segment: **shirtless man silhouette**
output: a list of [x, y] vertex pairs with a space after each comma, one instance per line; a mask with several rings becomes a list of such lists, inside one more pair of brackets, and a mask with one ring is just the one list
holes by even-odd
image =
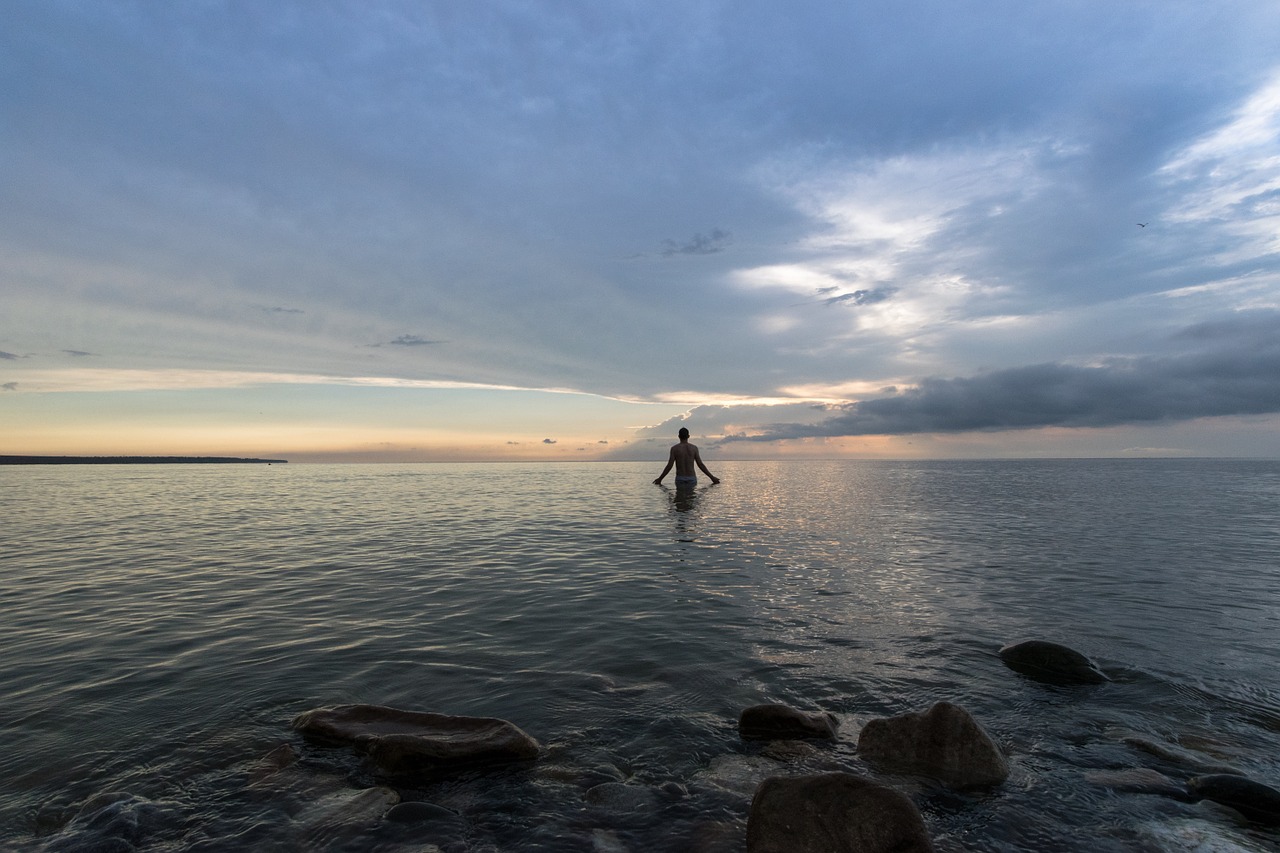
[[707, 469], [702, 460], [697, 446], [688, 442], [689, 430], [682, 427], [677, 434], [681, 442], [671, 447], [668, 461], [660, 476], [652, 482], [661, 486], [662, 481], [674, 466], [676, 470], [675, 485], [679, 488], [690, 488], [696, 485], [697, 481], [695, 466], [708, 476], [713, 484], [717, 484], [721, 481]]

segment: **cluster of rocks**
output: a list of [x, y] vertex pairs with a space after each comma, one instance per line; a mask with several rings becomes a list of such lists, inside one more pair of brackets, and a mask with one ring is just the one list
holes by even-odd
[[[908, 795], [877, 780], [843, 771], [798, 772], [784, 760], [817, 752], [805, 743], [839, 740], [840, 721], [831, 713], [805, 711], [780, 704], [763, 704], [742, 710], [737, 727], [743, 741], [767, 742], [751, 771], [741, 775], [736, 787], [751, 798], [746, 831], [747, 853], [923, 853], [934, 849], [921, 814]], [[462, 821], [460, 816], [442, 806], [416, 801], [402, 802], [395, 785], [419, 787], [463, 771], [500, 764], [535, 761], [544, 751], [537, 741], [509, 721], [402, 710], [376, 705], [359, 704], [309, 710], [295, 718], [292, 726], [310, 742], [353, 749], [365, 758], [368, 770], [384, 784], [357, 791], [343, 785], [315, 792], [313, 805], [297, 819], [307, 849], [319, 849], [377, 820], [436, 824]], [[879, 773], [924, 778], [953, 790], [985, 789], [1002, 784], [1010, 774], [1009, 760], [968, 710], [943, 701], [923, 711], [867, 721], [857, 735], [856, 750], [859, 759]], [[1134, 772], [1107, 784], [1194, 801], [1205, 799], [1233, 808], [1250, 821], [1280, 826], [1280, 792], [1224, 767], [1204, 766], [1203, 772], [1180, 783], [1152, 771]], [[1108, 676], [1088, 658], [1064, 646], [1039, 640], [1002, 647], [998, 655], [1010, 669], [1043, 683], [1083, 685], [1106, 683]], [[140, 808], [121, 794], [86, 804], [70, 828], [108, 821], [132, 827]], [[656, 793], [618, 781], [605, 781], [586, 792], [587, 803], [648, 807], [658, 800]], [[286, 744], [267, 756], [249, 778], [252, 786], [272, 784], [297, 763], [298, 752]], [[592, 841], [598, 851], [626, 849], [605, 830]], [[1163, 756], [1173, 749], [1134, 736], [1134, 746]]]
[[[910, 798], [895, 789], [854, 774], [837, 772], [802, 776], [778, 776], [765, 779], [755, 792], [748, 817], [747, 842], [748, 853], [791, 853], [900, 851], [907, 853], [933, 850], [922, 816]], [[857, 752], [869, 765], [886, 771], [927, 777], [959, 790], [1001, 784], [1009, 775], [1009, 764], [999, 747], [967, 710], [944, 701], [923, 712], [870, 720], [858, 735]], [[808, 713], [782, 705], [760, 705], [743, 710], [739, 724], [740, 736], [751, 739], [837, 738], [838, 721], [828, 713]]]
[[[753, 853], [823, 851], [927, 851], [933, 849], [921, 815], [909, 797], [889, 787], [849, 773], [835, 772], [801, 776], [772, 776], [756, 788], [748, 819], [746, 848]], [[296, 718], [293, 726], [307, 737], [325, 744], [346, 744], [365, 755], [375, 771], [391, 779], [432, 778], [461, 769], [501, 762], [530, 761], [538, 756], [539, 744], [515, 725], [502, 720], [419, 713], [372, 705], [348, 705], [309, 711]], [[857, 750], [870, 763], [886, 770], [927, 776], [957, 788], [996, 785], [1006, 778], [1010, 769], [998, 746], [966, 710], [948, 703], [938, 703], [925, 712], [871, 721], [861, 729]], [[785, 741], [838, 738], [839, 721], [830, 713], [802, 711], [779, 703], [748, 707], [739, 717], [739, 733], [745, 740]], [[393, 805], [380, 793], [348, 808], [389, 805], [388, 818], [397, 819], [396, 811], [420, 804]]]

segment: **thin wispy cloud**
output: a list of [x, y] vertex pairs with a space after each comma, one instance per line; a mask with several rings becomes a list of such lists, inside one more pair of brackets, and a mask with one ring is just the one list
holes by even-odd
[[417, 335], [402, 335], [390, 341], [388, 345], [413, 347], [439, 344], [444, 342], [437, 340], [427, 339]]
[[366, 345], [373, 348], [378, 348], [384, 346], [407, 347], [413, 347], [437, 345], [445, 342], [444, 341], [425, 338], [418, 335], [410, 335], [406, 334], [388, 341], [371, 344]]

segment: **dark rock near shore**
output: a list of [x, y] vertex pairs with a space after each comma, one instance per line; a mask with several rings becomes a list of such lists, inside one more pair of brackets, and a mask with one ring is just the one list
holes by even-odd
[[1226, 774], [1211, 774], [1194, 777], [1188, 781], [1186, 786], [1189, 794], [1198, 799], [1207, 799], [1234, 809], [1252, 821], [1271, 826], [1280, 826], [1280, 791], [1243, 776]]
[[1014, 671], [1040, 682], [1063, 685], [1068, 684], [1099, 684], [1110, 680], [1091, 660], [1081, 653], [1062, 645], [1046, 641], [1031, 640], [1005, 646], [997, 652], [1005, 664]]
[[929, 853], [933, 848], [920, 814], [911, 800], [902, 793], [850, 774], [830, 773], [810, 776], [768, 778], [759, 786], [752, 802], [747, 827], [747, 853]]
[[832, 714], [820, 712], [807, 713], [782, 704], [762, 704], [747, 708], [741, 713], [739, 721], [739, 733], [742, 738], [760, 740], [780, 740], [800, 738], [836, 739], [839, 722]]
[[326, 742], [347, 744], [367, 754], [379, 770], [392, 776], [426, 774], [489, 764], [530, 760], [538, 756], [539, 744], [511, 722], [492, 718], [478, 718], [409, 711], [374, 705], [346, 705], [309, 711], [296, 717], [292, 726], [308, 737]]
[[858, 754], [870, 762], [890, 770], [928, 776], [957, 789], [999, 784], [1010, 774], [1008, 764], [999, 748], [976, 720], [961, 707], [944, 702], [936, 704], [926, 712], [872, 720], [863, 727], [858, 740]]

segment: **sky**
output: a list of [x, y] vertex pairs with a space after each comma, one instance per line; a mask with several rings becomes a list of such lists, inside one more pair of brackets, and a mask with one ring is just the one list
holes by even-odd
[[208, 454], [327, 461], [663, 460], [682, 425], [711, 459], [1206, 456], [1280, 457], [1280, 7], [1274, 0], [828, 2], [525, 0], [381, 2], [78, 2], [7, 0], [0, 4], [0, 454]]

